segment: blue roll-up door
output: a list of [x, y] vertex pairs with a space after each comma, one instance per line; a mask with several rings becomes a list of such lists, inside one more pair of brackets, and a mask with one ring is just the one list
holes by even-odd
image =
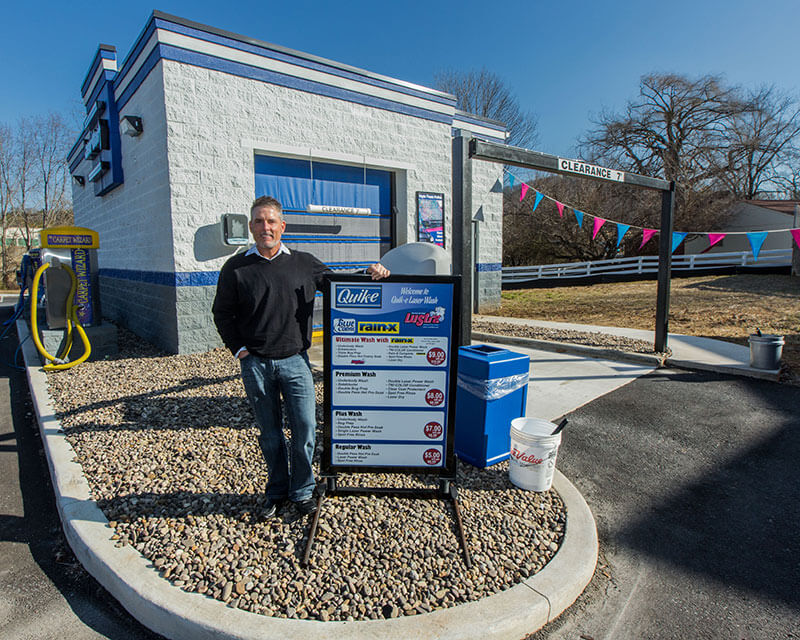
[[[276, 198], [282, 205], [287, 226], [282, 239], [290, 248], [310, 252], [335, 270], [352, 271], [364, 268], [380, 259], [382, 255], [392, 248], [392, 172], [356, 166], [326, 163], [309, 160], [255, 155], [255, 197], [267, 195]], [[370, 208], [370, 214], [308, 213], [307, 208], [309, 204], [328, 206]], [[322, 326], [321, 295], [314, 312], [315, 340], [320, 338]]]
[[[279, 200], [283, 206], [287, 227], [283, 238], [287, 246], [310, 252], [334, 269], [351, 270], [362, 268], [376, 261], [392, 247], [392, 212], [391, 172], [349, 165], [340, 165], [309, 160], [256, 155], [255, 160], [255, 196], [269, 195]], [[371, 210], [370, 214], [308, 213], [307, 206], [313, 205], [366, 208]]]

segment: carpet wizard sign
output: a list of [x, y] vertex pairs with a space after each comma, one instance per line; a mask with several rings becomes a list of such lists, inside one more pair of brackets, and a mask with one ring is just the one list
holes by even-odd
[[448, 475], [455, 472], [454, 446], [455, 372], [458, 338], [458, 278], [446, 276], [395, 276], [377, 283], [364, 276], [329, 276], [323, 289], [325, 328], [325, 418], [322, 467], [323, 475], [331, 475], [339, 471], [358, 472], [389, 471]]

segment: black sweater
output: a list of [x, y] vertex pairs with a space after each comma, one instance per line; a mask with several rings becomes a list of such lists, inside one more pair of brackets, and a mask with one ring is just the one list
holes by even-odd
[[285, 358], [299, 353], [311, 346], [313, 309], [316, 291], [321, 287], [323, 275], [332, 271], [312, 254], [293, 250], [290, 254], [280, 253], [271, 262], [255, 254], [239, 254], [230, 258], [221, 269], [212, 310], [215, 324], [224, 344], [234, 354], [242, 347], [255, 354], [268, 358]]

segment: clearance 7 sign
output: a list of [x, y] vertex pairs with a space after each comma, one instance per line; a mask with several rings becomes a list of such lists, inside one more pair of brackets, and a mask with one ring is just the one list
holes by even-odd
[[455, 475], [454, 436], [455, 390], [458, 321], [459, 279], [448, 276], [394, 276], [377, 282], [363, 276], [334, 275], [327, 278], [323, 289], [325, 326], [325, 377], [324, 400], [325, 419], [322, 467], [323, 476], [340, 472], [401, 472]]

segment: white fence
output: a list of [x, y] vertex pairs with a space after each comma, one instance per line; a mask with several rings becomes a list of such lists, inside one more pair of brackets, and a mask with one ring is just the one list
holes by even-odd
[[[502, 284], [506, 285], [541, 279], [578, 278], [602, 275], [630, 275], [658, 273], [658, 256], [638, 256], [640, 257], [619, 258], [586, 262], [514, 267], [502, 267]], [[758, 261], [754, 260], [752, 252], [746, 251], [741, 252], [676, 255], [672, 256], [672, 271], [724, 268], [739, 266], [758, 267], [773, 267], [790, 266], [792, 258], [792, 249], [779, 249], [777, 250], [764, 250], [759, 253]]]

